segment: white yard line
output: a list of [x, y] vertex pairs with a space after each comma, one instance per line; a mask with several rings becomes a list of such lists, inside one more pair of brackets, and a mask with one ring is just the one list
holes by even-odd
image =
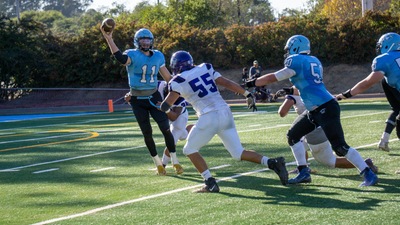
[[58, 168], [52, 168], [50, 169], [43, 170], [32, 172], [34, 174], [38, 174], [43, 173], [55, 171], [60, 169]]
[[91, 172], [98, 172], [110, 170], [117, 168], [115, 167], [108, 167], [106, 168], [102, 168], [94, 170], [89, 171]]
[[[33, 224], [34, 225], [43, 225], [62, 221], [72, 219], [79, 217], [90, 215], [95, 213], [122, 206], [134, 203], [151, 199], [164, 196], [169, 195], [188, 190], [201, 187], [205, 184], [197, 184], [199, 185], [195, 185], [178, 189], [176, 189], [169, 191], [143, 197], [126, 201], [108, 205], [90, 210], [80, 213], [74, 214], [67, 216], [56, 218], [48, 220]], [[234, 179], [239, 177], [253, 174], [269, 170], [268, 168], [263, 168], [265, 169], [256, 170], [248, 172], [242, 173], [228, 177], [220, 178], [222, 179], [217, 180], [217, 182], [229, 180]]]
[[[151, 199], [168, 195], [184, 191], [200, 187], [201, 187], [205, 184], [200, 184], [173, 190], [160, 193], [139, 198], [126, 201], [108, 205], [90, 210], [81, 213], [73, 214], [68, 216], [56, 218], [48, 220], [33, 224], [34, 225], [43, 225], [57, 222], [71, 219], [84, 216], [90, 215], [98, 212], [103, 211], [130, 204]], [[217, 182], [229, 180], [244, 176], [270, 170], [267, 168], [242, 173], [231, 176], [218, 179]], [[359, 148], [372, 146], [378, 144], [376, 143], [356, 147], [356, 149]], [[285, 165], [296, 165], [296, 162], [290, 162]], [[228, 165], [222, 165], [213, 168], [225, 167]], [[389, 141], [397, 141], [395, 138]], [[308, 159], [312, 160], [313, 158]]]
[[79, 156], [68, 158], [57, 160], [39, 163], [33, 164], [17, 167], [6, 169], [0, 170], [0, 172], [3, 172], [13, 170], [18, 170], [22, 169], [27, 168], [38, 166], [45, 165], [62, 162], [69, 161], [77, 159], [87, 158], [90, 157], [100, 155], [117, 152], [130, 150], [144, 147], [146, 146], [137, 146], [139, 147], [134, 147], [119, 149], [102, 152], [95, 153], [86, 155]]

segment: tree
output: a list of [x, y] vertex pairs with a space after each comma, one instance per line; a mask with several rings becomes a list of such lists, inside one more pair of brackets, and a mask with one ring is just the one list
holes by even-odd
[[396, 16], [400, 16], [400, 1], [392, 1], [390, 5], [390, 9], [389, 10], [392, 14]]
[[254, 0], [253, 3], [248, 10], [247, 17], [248, 20], [250, 25], [257, 25], [262, 23], [275, 21], [275, 18], [270, 4], [268, 0]]
[[170, 17], [171, 22], [177, 24], [181, 25], [186, 23], [191, 26], [203, 28], [211, 28], [220, 26], [225, 23], [222, 19], [223, 17], [222, 0], [185, 0], [187, 1], [179, 0], [168, 0], [167, 7], [167, 13]]
[[331, 20], [331, 22], [335, 22], [355, 19], [361, 17], [362, 15], [362, 11], [361, 0], [326, 0], [326, 1], [323, 8], [321, 12], [322, 15], [325, 16]]
[[74, 15], [80, 14], [84, 12], [87, 7], [94, 1], [92, 0], [4, 0], [0, 2], [0, 12], [10, 17], [17, 17], [17, 3], [19, 3], [19, 11], [22, 12], [26, 11], [49, 10], [54, 10], [62, 12], [64, 16], [70, 17]]

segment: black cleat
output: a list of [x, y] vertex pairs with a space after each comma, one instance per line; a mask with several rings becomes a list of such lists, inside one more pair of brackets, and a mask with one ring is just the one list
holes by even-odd
[[283, 185], [287, 185], [288, 183], [288, 173], [285, 165], [285, 161], [284, 157], [279, 157], [277, 158], [268, 160], [268, 165], [269, 169], [273, 170], [279, 177], [282, 184]]
[[220, 190], [218, 185], [215, 179], [216, 178], [210, 177], [205, 182], [205, 187], [204, 185], [201, 189], [194, 191], [197, 193], [205, 193], [209, 192], [214, 193], [218, 193]]

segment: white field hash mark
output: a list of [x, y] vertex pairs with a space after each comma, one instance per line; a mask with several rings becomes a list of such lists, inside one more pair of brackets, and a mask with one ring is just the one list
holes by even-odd
[[55, 171], [60, 169], [58, 168], [52, 168], [50, 169], [43, 170], [32, 172], [34, 174], [38, 174], [43, 173]]
[[94, 170], [89, 171], [91, 172], [98, 172], [110, 170], [117, 168], [115, 167], [108, 167], [106, 168], [102, 168]]

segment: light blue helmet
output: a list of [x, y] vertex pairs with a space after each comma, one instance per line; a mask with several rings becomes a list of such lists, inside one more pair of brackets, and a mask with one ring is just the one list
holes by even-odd
[[383, 54], [388, 52], [400, 50], [400, 35], [396, 33], [392, 32], [390, 32], [381, 36], [377, 43], [376, 48], [377, 53], [378, 55]]
[[286, 52], [285, 57], [295, 54], [308, 54], [311, 52], [310, 49], [310, 42], [307, 37], [306, 37], [302, 35], [295, 35], [291, 37], [290, 37], [287, 42], [284, 49]]
[[[136, 32], [134, 38], [134, 46], [138, 49], [145, 51], [150, 51], [148, 50], [152, 49], [154, 41], [154, 37], [151, 31], [145, 28], [142, 28]], [[140, 41], [142, 39], [150, 39], [150, 46], [146, 46], [144, 47], [141, 46]]]

